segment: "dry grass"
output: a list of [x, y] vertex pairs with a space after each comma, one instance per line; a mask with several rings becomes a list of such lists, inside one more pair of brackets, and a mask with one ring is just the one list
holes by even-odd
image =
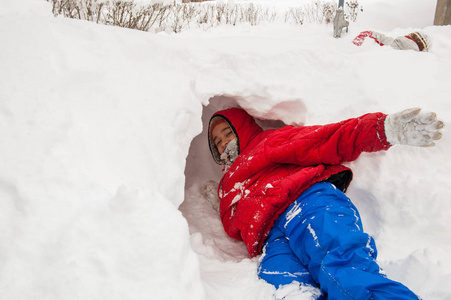
[[[113, 0], [109, 1], [93, 0], [46, 0], [52, 3], [52, 11], [55, 16], [61, 15], [65, 17], [90, 21], [103, 24], [117, 26], [145, 31], [167, 31], [180, 32], [187, 28], [194, 27], [206, 29], [224, 24], [232, 25], [243, 24], [257, 25], [277, 21], [296, 24], [313, 23], [328, 23], [332, 22], [336, 9], [335, 2], [314, 1], [308, 5], [290, 8], [283, 12], [279, 12], [264, 6], [252, 3], [240, 4], [230, 4], [206, 2], [202, 3], [184, 3], [139, 5], [129, 0]], [[360, 7], [357, 0], [353, 0], [346, 3], [345, 11], [346, 17], [352, 21], [356, 20]]]

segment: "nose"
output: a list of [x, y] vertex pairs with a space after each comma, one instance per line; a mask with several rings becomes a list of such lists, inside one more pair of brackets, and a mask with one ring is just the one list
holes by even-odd
[[219, 153], [222, 154], [224, 151], [226, 147], [229, 142], [230, 141], [224, 141], [218, 148]]
[[225, 152], [224, 151], [227, 145], [227, 142], [224, 142], [221, 146], [221, 152]]

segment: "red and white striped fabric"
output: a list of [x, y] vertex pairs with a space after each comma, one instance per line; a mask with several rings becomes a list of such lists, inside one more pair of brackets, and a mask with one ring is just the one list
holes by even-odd
[[380, 43], [375, 36], [374, 36], [372, 31], [363, 31], [353, 40], [353, 44], [358, 45], [356, 46], [361, 46], [363, 43], [366, 37], [369, 37], [373, 39], [379, 44], [382, 46], [385, 44]]

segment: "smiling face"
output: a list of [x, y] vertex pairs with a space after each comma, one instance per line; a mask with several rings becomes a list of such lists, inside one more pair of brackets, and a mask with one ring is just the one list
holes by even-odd
[[222, 122], [214, 127], [211, 134], [213, 141], [214, 145], [217, 147], [219, 154], [223, 153], [225, 148], [229, 142], [235, 138], [235, 136], [232, 130], [228, 124], [227, 122]]

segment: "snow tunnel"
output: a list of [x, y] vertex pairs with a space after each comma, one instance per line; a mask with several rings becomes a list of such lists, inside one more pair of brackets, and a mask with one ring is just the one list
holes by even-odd
[[211, 156], [207, 139], [208, 123], [211, 117], [216, 111], [232, 107], [240, 107], [244, 109], [255, 118], [257, 123], [265, 129], [278, 128], [288, 124], [300, 124], [305, 123], [306, 108], [304, 103], [301, 99], [282, 100], [255, 94], [244, 97], [240, 96], [216, 95], [209, 98], [207, 105], [203, 106], [201, 121], [203, 130], [191, 142], [185, 165], [185, 194], [183, 203], [178, 207], [187, 221], [189, 227], [191, 246], [193, 250], [197, 254], [202, 282], [207, 293], [211, 299], [223, 299], [224, 295], [228, 295], [237, 293], [245, 299], [247, 294], [250, 299], [255, 298], [255, 293], [261, 293], [263, 299], [274, 292], [271, 286], [258, 279], [257, 275], [258, 258], [250, 259], [244, 243], [228, 237], [223, 228], [218, 211], [213, 208], [203, 195], [202, 189], [204, 184], [209, 180], [219, 181], [222, 176], [222, 166], [216, 164]]
[[216, 212], [204, 197], [202, 192], [202, 188], [205, 182], [212, 180], [219, 182], [222, 175], [222, 167], [216, 164], [212, 159], [208, 145], [207, 138], [208, 123], [211, 116], [216, 111], [230, 107], [240, 107], [235, 98], [224, 96], [216, 96], [209, 99], [209, 105], [203, 107], [202, 117], [203, 131], [192, 140], [186, 161], [185, 174], [185, 196], [184, 201], [179, 208], [188, 223], [191, 236], [191, 242], [193, 250], [197, 253], [209, 253], [208, 257], [215, 260], [228, 260], [239, 261], [247, 257], [247, 254], [244, 245], [229, 238], [225, 233], [222, 227], [218, 212]]
[[[188, 223], [191, 236], [191, 242], [194, 252], [203, 254], [208, 253], [208, 258], [220, 261], [231, 261], [238, 262], [249, 257], [244, 244], [228, 237], [224, 231], [219, 217], [219, 213], [215, 211], [203, 195], [202, 190], [203, 185], [209, 180], [213, 180], [219, 182], [222, 176], [222, 166], [216, 164], [213, 160], [211, 156], [207, 140], [208, 123], [210, 118], [216, 111], [232, 107], [241, 107], [245, 109], [256, 118], [257, 123], [265, 129], [282, 127], [285, 123], [277, 118], [278, 114], [273, 112], [280, 110], [280, 105], [265, 115], [258, 112], [249, 107], [243, 98], [236, 96], [217, 95], [210, 98], [208, 105], [203, 106], [202, 118], [203, 130], [192, 140], [186, 161], [185, 174], [185, 196], [184, 201], [179, 208]], [[300, 111], [304, 111], [303, 106]]]

